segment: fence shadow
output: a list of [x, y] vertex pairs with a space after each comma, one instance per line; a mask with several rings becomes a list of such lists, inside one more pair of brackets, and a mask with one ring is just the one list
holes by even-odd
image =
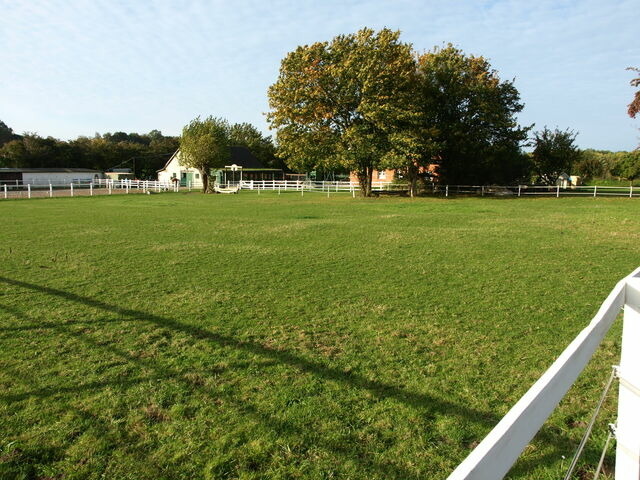
[[[493, 413], [482, 411], [428, 394], [409, 391], [401, 387], [365, 377], [359, 374], [326, 365], [318, 361], [307, 359], [288, 351], [272, 348], [254, 341], [242, 340], [181, 322], [172, 318], [110, 304], [96, 299], [57, 289], [0, 276], [0, 282], [16, 287], [44, 294], [112, 313], [117, 312], [123, 319], [109, 320], [109, 322], [137, 321], [146, 322], [224, 347], [240, 350], [282, 364], [325, 380], [341, 383], [349, 387], [367, 391], [381, 399], [392, 399], [428, 414], [438, 413], [459, 418], [462, 422], [480, 424], [488, 430], [501, 419]], [[161, 379], [177, 379], [203, 391], [205, 387], [195, 384], [176, 369], [168, 368], [150, 360], [137, 357], [111, 344], [98, 343], [86, 335], [80, 335], [69, 328], [75, 324], [94, 323], [89, 322], [73, 322], [54, 325], [49, 323], [39, 328], [57, 328], [78, 336], [82, 341], [94, 347], [108, 350], [122, 358], [153, 371], [151, 376], [129, 379], [123, 383], [119, 381], [106, 381], [53, 389], [37, 388], [22, 394], [12, 395], [0, 394], [0, 399], [9, 402], [19, 401], [34, 396], [43, 398], [61, 393], [74, 393], [105, 388], [111, 385], [132, 386], [138, 383]], [[387, 478], [417, 478], [416, 474], [396, 465], [391, 465], [376, 459], [369, 453], [353, 445], [336, 446], [318, 438], [317, 445], [342, 457], [357, 461]], [[304, 429], [242, 400], [235, 398], [232, 392], [225, 392], [224, 399], [232, 404], [237, 411], [257, 419], [279, 434], [304, 435]], [[553, 452], [541, 458], [520, 461], [517, 465], [518, 471], [525, 471], [533, 467], [530, 462], [538, 463], [555, 460], [568, 451], [569, 445], [554, 435], [550, 435], [543, 429], [538, 435], [538, 439], [554, 446]], [[32, 323], [25, 326], [11, 326], [0, 330], [8, 332], [33, 329], [37, 326]], [[2, 307], [7, 312], [26, 319], [25, 315], [14, 309]], [[219, 392], [204, 392], [210, 395], [220, 395]]]

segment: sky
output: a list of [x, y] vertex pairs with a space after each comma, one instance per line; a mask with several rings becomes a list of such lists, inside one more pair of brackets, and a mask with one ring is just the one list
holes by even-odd
[[200, 1], [92, 0], [0, 0], [0, 119], [17, 133], [30, 132], [65, 139], [117, 131], [145, 133], [156, 128], [166, 135], [179, 135], [183, 126], [198, 115], [223, 117], [232, 122], [250, 122], [266, 133], [270, 133], [264, 114], [268, 110], [267, 89], [277, 78], [281, 59], [298, 46], [331, 39], [338, 34], [351, 33], [365, 26], [376, 29], [386, 27], [403, 32], [400, 38], [421, 52], [450, 42], [469, 54], [485, 56], [503, 79], [514, 80], [525, 106], [518, 118], [521, 124], [578, 131], [576, 143], [582, 148], [632, 150], [640, 144], [640, 120], [629, 119], [625, 111], [635, 91], [628, 83], [635, 76], [625, 67], [640, 66], [639, 30], [640, 16], [639, 0], [502, 0], [490, 1], [434, 0], [359, 1], [353, 0]]

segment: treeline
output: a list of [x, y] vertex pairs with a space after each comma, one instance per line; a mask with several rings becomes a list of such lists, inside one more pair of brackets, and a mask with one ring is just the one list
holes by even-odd
[[580, 158], [575, 164], [573, 170], [575, 174], [583, 176], [586, 180], [595, 179], [605, 179], [632, 180], [640, 178], [640, 150], [636, 150], [631, 152], [623, 151], [614, 152], [602, 150], [586, 149], [580, 152]]
[[137, 178], [146, 179], [155, 178], [157, 170], [161, 169], [171, 155], [178, 147], [179, 137], [165, 136], [157, 129], [145, 134], [117, 132], [113, 133], [97, 134], [93, 137], [79, 137], [73, 140], [65, 141], [50, 137], [43, 137], [35, 133], [15, 134], [4, 123], [0, 123], [0, 167], [27, 168], [50, 168], [54, 167], [87, 168], [104, 171], [113, 168], [131, 168]]
[[[170, 157], [179, 147], [179, 137], [165, 136], [157, 129], [145, 134], [117, 132], [113, 133], [97, 134], [93, 137], [79, 137], [74, 140], [65, 141], [50, 137], [43, 137], [34, 133], [16, 134], [7, 125], [0, 121], [0, 167], [27, 168], [48, 168], [53, 167], [88, 168], [104, 171], [114, 168], [131, 168], [138, 179], [154, 179]], [[265, 136], [253, 125], [246, 123], [230, 125], [230, 144], [234, 146], [246, 146], [267, 167], [281, 168], [283, 164], [275, 155], [275, 147], [270, 136]]]

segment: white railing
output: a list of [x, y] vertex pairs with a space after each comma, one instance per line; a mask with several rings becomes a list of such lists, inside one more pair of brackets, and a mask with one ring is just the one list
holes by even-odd
[[559, 185], [510, 185], [504, 186], [492, 185], [488, 186], [478, 185], [443, 185], [435, 184], [429, 187], [432, 193], [446, 196], [459, 195], [502, 196], [522, 197], [527, 196], [549, 196], [553, 197], [576, 196], [599, 197], [606, 196], [627, 197], [631, 198], [636, 197], [640, 197], [640, 187], [628, 186], [568, 186], [564, 187]]
[[639, 459], [640, 451], [640, 267], [630, 275], [619, 282], [608, 296], [591, 322], [569, 345], [553, 364], [511, 409], [486, 437], [456, 469], [447, 479], [452, 480], [482, 480], [503, 478], [583, 370], [622, 308], [624, 312], [621, 360], [616, 370], [619, 383], [618, 414], [615, 436], [617, 441], [615, 479], [620, 480], [638, 480], [640, 473]]
[[[346, 181], [302, 181], [280, 180], [247, 180], [233, 184], [239, 184], [243, 189], [256, 190], [294, 191], [321, 192], [327, 193], [350, 192], [357, 192], [360, 188], [359, 183]], [[389, 182], [372, 182], [372, 191], [381, 192], [396, 192], [407, 191], [408, 187], [402, 184], [396, 184]]]
[[[189, 191], [203, 188], [200, 181], [190, 181], [186, 183], [145, 180], [130, 180], [97, 179], [90, 182], [85, 182], [30, 184], [8, 184], [0, 185], [0, 198], [21, 198], [90, 195], [121, 193], [136, 193], [178, 191], [185, 188]], [[528, 185], [501, 186], [463, 185], [450, 185], [432, 184], [427, 187], [427, 193], [448, 197], [458, 195], [496, 196], [509, 197], [544, 196], [558, 197], [571, 196], [584, 196], [595, 197], [612, 196], [634, 198], [640, 197], [640, 187], [584, 186], [571, 187]], [[350, 193], [354, 196], [361, 190], [358, 182], [340, 181], [255, 180], [244, 180], [239, 182], [230, 182], [219, 185], [223, 187], [238, 186], [242, 189], [262, 191], [266, 190], [282, 192], [300, 192], [325, 193], [329, 196], [333, 193]], [[377, 181], [372, 183], [372, 192], [380, 192], [399, 193], [408, 191], [408, 185]]]
[[128, 180], [97, 179], [89, 182], [22, 184], [6, 184], [0, 185], [0, 199], [21, 198], [62, 197], [104, 195], [119, 194], [175, 191], [179, 191], [179, 185], [174, 183], [143, 180]]

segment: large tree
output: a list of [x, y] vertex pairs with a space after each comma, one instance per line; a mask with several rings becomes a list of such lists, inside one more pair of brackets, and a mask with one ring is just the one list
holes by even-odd
[[571, 173], [572, 166], [580, 159], [580, 149], [574, 144], [577, 133], [567, 129], [564, 131], [557, 129], [551, 130], [545, 126], [543, 130], [534, 133], [534, 143], [535, 147], [532, 156], [534, 170], [538, 177], [538, 181], [547, 184], [554, 184], [561, 173]]
[[439, 172], [442, 181], [449, 183], [505, 183], [526, 178], [530, 170], [527, 160], [520, 148], [527, 137], [528, 129], [518, 125], [515, 115], [523, 109], [519, 94], [512, 81], [501, 80], [498, 74], [485, 58], [468, 55], [450, 44], [419, 55], [418, 64], [420, 91], [419, 97], [425, 124], [435, 132], [432, 139], [438, 147], [435, 157], [440, 164]]
[[223, 167], [230, 157], [230, 127], [227, 120], [210, 116], [201, 121], [199, 116], [183, 128], [180, 144], [181, 163], [189, 167], [196, 168], [201, 174], [204, 193], [211, 193], [211, 186], [209, 180], [211, 169]]
[[283, 59], [278, 79], [268, 92], [270, 108], [268, 119], [272, 128], [276, 129], [279, 152], [285, 159], [290, 168], [300, 171], [341, 168], [356, 172], [363, 196], [371, 195], [372, 172], [383, 167], [404, 166], [407, 158], [419, 156], [416, 146], [419, 139], [414, 136], [414, 128], [420, 114], [415, 103], [416, 68], [411, 46], [399, 40], [400, 33], [385, 29], [378, 32], [365, 28], [354, 34], [336, 36], [331, 42], [321, 42], [299, 47]]

